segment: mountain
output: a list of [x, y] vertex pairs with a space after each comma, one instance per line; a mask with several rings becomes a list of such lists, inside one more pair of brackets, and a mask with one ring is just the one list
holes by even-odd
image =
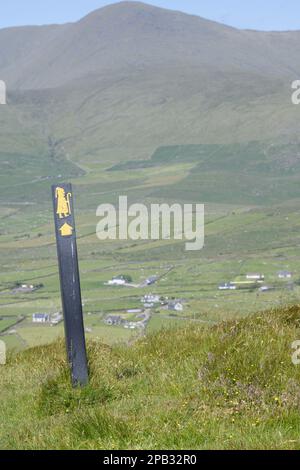
[[291, 82], [300, 76], [300, 32], [261, 32], [240, 30], [197, 17], [136, 2], [122, 2], [95, 11], [77, 22], [61, 25], [17, 27], [0, 30], [0, 75], [7, 83], [10, 107], [0, 110], [0, 142], [2, 151], [9, 151], [16, 146], [25, 152], [33, 151], [37, 143], [49, 152], [48, 140], [58, 142], [59, 152], [71, 155], [75, 160], [87, 163], [88, 159], [105, 162], [148, 157], [158, 146], [173, 144], [208, 143], [227, 143], [239, 141], [297, 138], [297, 107], [291, 105]]
[[217, 72], [248, 73], [270, 77], [294, 77], [300, 70], [300, 32], [278, 33], [265, 33], [239, 30], [183, 13], [170, 11], [136, 2], [124, 2], [95, 11], [76, 23], [59, 26], [25, 27], [0, 30], [0, 66], [2, 78], [6, 80], [9, 88], [32, 89], [56, 87], [92, 75], [109, 75], [130, 73], [134, 70], [143, 71], [157, 69], [202, 67]]

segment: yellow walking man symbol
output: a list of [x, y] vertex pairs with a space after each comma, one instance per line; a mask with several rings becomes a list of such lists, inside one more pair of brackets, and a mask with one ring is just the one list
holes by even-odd
[[71, 205], [70, 200], [72, 196], [72, 194], [70, 193], [66, 194], [64, 189], [60, 187], [56, 188], [55, 196], [57, 200], [57, 210], [56, 212], [60, 219], [67, 217], [71, 215]]

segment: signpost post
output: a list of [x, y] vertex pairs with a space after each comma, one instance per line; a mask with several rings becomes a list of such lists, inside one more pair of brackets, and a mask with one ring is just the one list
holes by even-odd
[[56, 186], [52, 186], [52, 192], [58, 257], [60, 278], [61, 292], [64, 320], [67, 352], [67, 356], [71, 371], [72, 384], [74, 387], [87, 385], [88, 381], [88, 372], [86, 348], [84, 330], [78, 261], [75, 225], [73, 202], [73, 194], [71, 184], [61, 184]]

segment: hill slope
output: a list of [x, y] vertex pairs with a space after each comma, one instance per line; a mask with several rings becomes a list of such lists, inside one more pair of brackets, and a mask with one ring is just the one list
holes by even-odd
[[91, 383], [86, 389], [73, 391], [70, 387], [64, 359], [64, 348], [61, 342], [45, 348], [34, 349], [10, 359], [8, 365], [1, 368], [0, 448], [35, 449], [45, 448], [82, 449], [150, 449], [180, 449], [184, 448], [211, 449], [299, 449], [300, 368], [293, 365], [291, 359], [291, 343], [299, 338], [300, 306], [272, 311], [237, 322], [225, 323], [213, 328], [194, 327], [185, 329], [166, 330], [139, 341], [130, 347], [123, 346], [111, 348], [93, 343], [89, 344]]
[[56, 26], [10, 28], [0, 31], [0, 67], [2, 75], [10, 88], [26, 88], [32, 89], [56, 87], [91, 74], [116, 74], [144, 69], [179, 67], [204, 67], [216, 72], [247, 72], [272, 77], [290, 77], [299, 71], [300, 64], [299, 45], [300, 32], [266, 33], [240, 30], [213, 22], [202, 18], [159, 8], [137, 2], [122, 2], [95, 11], [76, 23]]
[[239, 30], [183, 13], [166, 10], [136, 2], [123, 2], [95, 11], [76, 23], [49, 26], [0, 29], [0, 78], [6, 80], [9, 93], [9, 106], [0, 110], [0, 148], [10, 151], [17, 145], [24, 154], [28, 147], [28, 137], [46, 151], [49, 137], [59, 142], [59, 151], [85, 163], [116, 161], [131, 158], [147, 158], [158, 146], [187, 143], [223, 143], [254, 140], [292, 138], [298, 140], [298, 108], [291, 105], [291, 81], [297, 79], [300, 68], [300, 32], [272, 33]]

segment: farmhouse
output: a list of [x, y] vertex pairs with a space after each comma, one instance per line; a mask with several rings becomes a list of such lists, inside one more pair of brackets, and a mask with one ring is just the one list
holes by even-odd
[[146, 284], [148, 285], [152, 285], [156, 283], [158, 279], [158, 276], [151, 276], [146, 280]]
[[288, 271], [279, 271], [278, 274], [278, 278], [281, 279], [291, 279], [292, 277], [292, 273]]
[[50, 315], [46, 313], [36, 313], [32, 315], [32, 322], [35, 323], [49, 323], [50, 321]]
[[109, 286], [110, 285], [114, 285], [121, 286], [126, 284], [126, 283], [125, 279], [116, 277], [117, 278], [113, 278], [113, 279], [108, 281]]
[[219, 290], [236, 290], [236, 285], [230, 282], [228, 283], [224, 283], [219, 285]]
[[141, 300], [142, 303], [145, 304], [156, 304], [160, 303], [160, 297], [158, 295], [148, 294], [150, 295], [145, 295]]
[[63, 315], [60, 313], [58, 312], [54, 314], [51, 317], [51, 325], [57, 325], [61, 322], [63, 321]]
[[269, 292], [269, 291], [273, 290], [273, 288], [269, 286], [264, 286], [260, 287], [259, 291], [263, 293], [265, 292]]
[[265, 276], [263, 274], [257, 273], [248, 273], [246, 276], [246, 277], [248, 280], [252, 280], [261, 281], [265, 279]]
[[175, 311], [180, 312], [178, 311], [183, 311], [184, 308], [182, 303], [178, 301], [173, 301], [175, 302], [169, 302], [168, 306], [168, 310]]
[[110, 315], [106, 317], [105, 322], [107, 325], [112, 326], [116, 326], [121, 324], [122, 322], [122, 318], [123, 317], [114, 315]]
[[138, 327], [138, 323], [136, 322], [127, 322], [124, 324], [124, 328], [126, 329], [130, 329], [132, 330], [137, 328]]
[[112, 280], [108, 281], [108, 284], [111, 285], [124, 286], [124, 285], [132, 283], [132, 279], [131, 276], [123, 275], [120, 275], [113, 277]]
[[16, 284], [16, 287], [12, 290], [12, 294], [25, 293], [30, 293], [34, 292], [43, 287], [44, 287], [43, 284], [36, 285], [30, 284]]

